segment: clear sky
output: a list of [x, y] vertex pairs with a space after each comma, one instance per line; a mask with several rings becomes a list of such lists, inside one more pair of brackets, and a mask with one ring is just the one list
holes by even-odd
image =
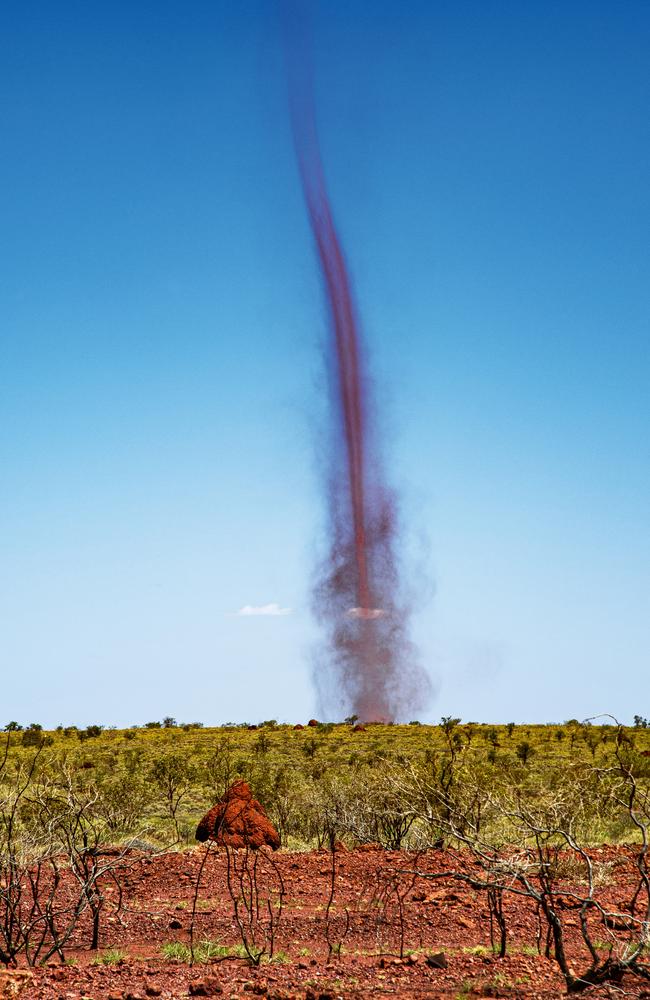
[[[273, 0], [40, 2], [7, 0], [0, 11], [0, 558], [1, 722], [136, 724], [170, 714], [183, 721], [305, 720], [316, 710], [311, 686], [309, 584], [323, 516], [315, 443], [324, 417], [320, 352], [325, 323], [321, 289], [291, 146], [279, 21]], [[556, 721], [609, 710], [625, 721], [650, 713], [647, 678], [650, 629], [649, 263], [650, 203], [650, 8], [646, 2], [329, 0], [313, 7], [314, 61], [323, 157], [377, 379], [392, 481], [400, 487], [412, 586], [421, 596], [414, 624], [423, 659], [438, 689], [426, 719], [451, 714], [478, 721]], [[287, 614], [234, 614], [271, 604]]]

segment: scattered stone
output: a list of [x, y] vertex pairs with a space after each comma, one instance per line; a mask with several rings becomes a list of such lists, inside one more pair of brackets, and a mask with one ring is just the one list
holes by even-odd
[[448, 966], [446, 955], [443, 951], [438, 953], [433, 953], [426, 956], [426, 964], [431, 968], [442, 969], [446, 969]]
[[268, 846], [275, 850], [280, 847], [280, 837], [268, 818], [262, 805], [253, 798], [250, 787], [245, 780], [237, 780], [227, 791], [223, 797], [201, 820], [196, 831], [196, 839], [201, 842], [211, 839], [217, 843], [235, 848], [249, 847], [255, 849]]
[[467, 907], [472, 907], [472, 899], [469, 895], [459, 893], [453, 890], [444, 889], [440, 889], [423, 897], [423, 901], [435, 905], [440, 905], [452, 903], [458, 903]]
[[190, 996], [207, 997], [211, 997], [223, 993], [223, 989], [220, 983], [216, 978], [211, 977], [207, 977], [189, 984], [188, 992]]
[[12, 998], [21, 996], [26, 989], [32, 985], [33, 975], [30, 971], [16, 969], [4, 973], [0, 981], [0, 988], [2, 997]]
[[557, 895], [555, 898], [556, 907], [563, 909], [580, 909], [583, 904], [581, 900], [575, 899], [569, 896]]
[[612, 916], [605, 916], [605, 923], [608, 928], [618, 931], [634, 931], [637, 925], [633, 919], [619, 918]]

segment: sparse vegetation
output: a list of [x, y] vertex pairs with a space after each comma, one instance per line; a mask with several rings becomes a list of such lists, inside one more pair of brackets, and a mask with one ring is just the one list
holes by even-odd
[[123, 962], [127, 956], [125, 952], [118, 949], [108, 949], [95, 957], [92, 961], [92, 964], [97, 965], [117, 965]]
[[[352, 717], [343, 724], [296, 729], [269, 720], [256, 731], [233, 725], [208, 729], [195, 724], [177, 726], [170, 715], [160, 724], [127, 730], [65, 727], [48, 733], [36, 722], [24, 729], [14, 720], [5, 725], [8, 767], [17, 769], [41, 748], [33, 780], [56, 779], [63, 771], [74, 775], [75, 784], [96, 796], [94, 808], [112, 841], [137, 835], [161, 847], [172, 842], [192, 844], [197, 818], [237, 778], [246, 778], [290, 848], [322, 847], [333, 835], [351, 844], [375, 841], [387, 847], [411, 847], [436, 842], [441, 835], [433, 809], [426, 819], [413, 820], [412, 805], [386, 776], [406, 767], [448, 796], [455, 785], [520, 790], [531, 803], [541, 799], [569, 773], [576, 784], [589, 791], [580, 807], [589, 840], [615, 842], [633, 835], [594, 778], [595, 770], [612, 764], [616, 750], [613, 726], [584, 725], [573, 719], [561, 726], [485, 726], [445, 716], [439, 725], [367, 725], [365, 732], [353, 732]], [[642, 783], [650, 779], [650, 734], [638, 716], [633, 727], [620, 730], [634, 771]]]
[[[240, 958], [246, 958], [246, 953], [242, 945], [225, 945], [219, 942], [207, 939], [203, 939], [194, 946], [193, 962], [201, 964], [207, 964], [215, 960], [233, 957]], [[189, 964], [192, 959], [190, 947], [183, 942], [170, 942], [162, 945], [161, 954], [167, 959]]]

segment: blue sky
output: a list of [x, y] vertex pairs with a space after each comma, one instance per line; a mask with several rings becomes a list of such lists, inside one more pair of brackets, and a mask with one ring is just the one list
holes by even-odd
[[[323, 519], [315, 443], [325, 418], [320, 351], [325, 320], [318, 272], [293, 160], [279, 24], [274, 2], [6, 3], [0, 15], [0, 193], [3, 236], [0, 252], [0, 652], [4, 721], [127, 724], [173, 715], [187, 721], [302, 719], [313, 714], [309, 585]], [[323, 156], [378, 385], [391, 479], [400, 488], [410, 586], [421, 596], [413, 629], [438, 693], [424, 719], [450, 714], [480, 721], [554, 721], [608, 710], [625, 720], [650, 711], [646, 693], [649, 629], [650, 358], [648, 328], [650, 9], [640, 3], [332, 2], [313, 5], [314, 71]], [[236, 616], [237, 609], [271, 604], [292, 613]]]

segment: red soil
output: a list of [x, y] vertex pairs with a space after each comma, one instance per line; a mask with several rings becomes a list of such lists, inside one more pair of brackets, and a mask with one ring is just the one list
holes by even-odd
[[[530, 902], [510, 895], [505, 903], [510, 932], [508, 957], [499, 960], [490, 953], [488, 915], [482, 895], [445, 879], [431, 881], [425, 875], [469, 865], [456, 852], [431, 851], [416, 858], [403, 852], [363, 851], [260, 854], [254, 856], [278, 867], [284, 886], [284, 903], [275, 941], [277, 959], [254, 968], [238, 957], [196, 966], [163, 957], [162, 944], [188, 942], [193, 897], [202, 862], [194, 940], [208, 939], [233, 946], [240, 941], [227, 881], [228, 861], [225, 849], [211, 845], [206, 859], [206, 848], [157, 856], [134, 855], [117, 876], [124, 892], [120, 909], [116, 884], [108, 880], [102, 889], [106, 901], [100, 940], [100, 950], [120, 949], [127, 957], [115, 965], [90, 964], [97, 954], [89, 951], [90, 921], [83, 918], [65, 955], [74, 965], [51, 962], [44, 968], [0, 973], [0, 996], [21, 996], [27, 1000], [144, 1000], [148, 997], [176, 1000], [193, 995], [216, 995], [243, 1000], [254, 994], [273, 1000], [365, 1000], [369, 997], [415, 998], [502, 997], [548, 1000], [562, 996], [566, 988], [554, 961], [536, 954], [537, 919]], [[602, 895], [614, 904], [629, 889], [620, 865], [626, 849], [602, 848], [596, 858], [612, 876]], [[584, 967], [579, 935], [579, 913], [564, 911], [570, 960], [579, 968]], [[398, 900], [381, 894], [389, 875], [398, 874], [406, 890], [403, 900], [404, 959], [399, 958], [401, 932]], [[650, 985], [631, 979], [621, 984], [627, 997], [650, 997]], [[588, 1000], [614, 995], [603, 989], [587, 991]], [[328, 918], [327, 907], [335, 864], [335, 894]], [[327, 929], [335, 950], [328, 963]], [[224, 994], [200, 991], [221, 988]], [[409, 875], [416, 867], [423, 875]]]

